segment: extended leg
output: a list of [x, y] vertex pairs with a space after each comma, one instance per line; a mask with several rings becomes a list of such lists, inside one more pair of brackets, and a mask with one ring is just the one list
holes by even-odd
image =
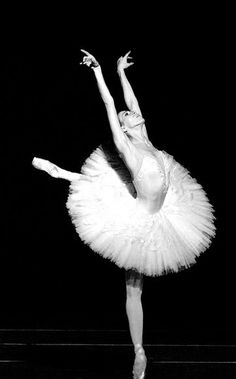
[[63, 169], [59, 167], [47, 160], [35, 157], [32, 162], [32, 165], [36, 168], [45, 171], [50, 175], [52, 176], [52, 177], [65, 179], [71, 181], [71, 182], [79, 179], [80, 175], [80, 174], [68, 171]]
[[142, 274], [140, 274], [133, 270], [126, 271], [126, 291], [127, 295], [126, 302], [126, 310], [129, 323], [129, 327], [132, 341], [134, 346], [136, 356], [135, 359], [133, 373], [135, 379], [143, 378], [146, 366], [146, 357], [142, 346], [143, 340], [143, 310], [142, 306], [141, 299], [143, 284], [143, 278]]

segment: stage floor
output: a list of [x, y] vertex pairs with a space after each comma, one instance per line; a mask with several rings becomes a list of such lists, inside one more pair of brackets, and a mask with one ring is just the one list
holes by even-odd
[[[87, 368], [82, 368], [76, 367], [72, 368], [66, 367], [62, 368], [56, 367], [49, 362], [43, 365], [19, 362], [0, 362], [0, 375], [1, 379], [18, 379], [22, 378], [27, 379], [108, 379], [132, 379], [132, 371], [131, 362], [129, 362], [125, 365], [123, 361], [122, 367], [119, 367], [119, 361], [113, 362], [112, 363], [108, 361], [104, 364], [104, 367], [98, 366], [93, 361], [93, 356]], [[148, 364], [147, 373], [145, 378], [154, 379], [188, 379], [208, 379], [212, 378], [217, 379], [231, 379], [236, 377], [236, 369], [235, 364], [225, 363], [201, 363], [195, 362], [191, 363], [171, 362], [173, 363], [152, 362]]]
[[[134, 355], [128, 331], [124, 330], [76, 330], [30, 329], [0, 329], [0, 379], [13, 379], [17, 378], [34, 379], [132, 379], [132, 370]], [[181, 332], [168, 334], [163, 331], [146, 331], [144, 346], [148, 360], [146, 379], [168, 379], [202, 379], [207, 378], [224, 379], [236, 377], [236, 354], [235, 335], [233, 331], [223, 331], [203, 333], [192, 333], [188, 329], [185, 335]]]

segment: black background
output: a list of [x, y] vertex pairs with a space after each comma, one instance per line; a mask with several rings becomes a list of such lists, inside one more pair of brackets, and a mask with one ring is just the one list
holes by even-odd
[[52, 178], [45, 173], [34, 169], [31, 163], [34, 156], [47, 159], [68, 170], [79, 172], [81, 165], [88, 155], [102, 142], [111, 136], [104, 106], [98, 92], [93, 72], [78, 63], [82, 60], [81, 47], [96, 56], [102, 67], [105, 79], [115, 101], [118, 112], [126, 108], [116, 70], [116, 60], [131, 49], [135, 64], [126, 71], [143, 111], [150, 138], [157, 148], [166, 151], [187, 168], [191, 173], [202, 184], [215, 208], [217, 234], [211, 246], [198, 260], [197, 264], [185, 271], [156, 278], [145, 277], [144, 284], [143, 301], [146, 328], [184, 328], [233, 327], [235, 318], [234, 301], [235, 278], [234, 273], [234, 250], [230, 248], [229, 237], [230, 220], [226, 210], [231, 211], [232, 195], [229, 191], [229, 177], [226, 171], [229, 146], [224, 139], [229, 139], [227, 127], [226, 96], [227, 67], [224, 42], [220, 22], [215, 25], [209, 24], [209, 18], [190, 27], [192, 20], [190, 16], [188, 26], [183, 27], [181, 23], [164, 24], [146, 32], [142, 31], [142, 39], [132, 27], [128, 36], [115, 38], [109, 28], [106, 38], [98, 38], [96, 29], [88, 35], [89, 24], [82, 30], [66, 28], [61, 22], [46, 30], [42, 24], [38, 31], [29, 28], [26, 33], [19, 36], [15, 28], [13, 38], [8, 28], [1, 66], [1, 87], [2, 97], [1, 118], [1, 140], [3, 155], [1, 162], [3, 197], [3, 240], [0, 269], [1, 325], [6, 326], [98, 328], [126, 328], [124, 271], [94, 253], [80, 241], [72, 225], [65, 206], [68, 194], [69, 182]]

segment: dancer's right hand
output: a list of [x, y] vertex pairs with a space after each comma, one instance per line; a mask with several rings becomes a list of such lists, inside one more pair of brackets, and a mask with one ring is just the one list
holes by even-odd
[[99, 66], [99, 64], [95, 57], [91, 54], [85, 50], [81, 49], [81, 51], [85, 54], [87, 55], [83, 57], [83, 61], [79, 64], [84, 64], [88, 66], [89, 67], [94, 68]]

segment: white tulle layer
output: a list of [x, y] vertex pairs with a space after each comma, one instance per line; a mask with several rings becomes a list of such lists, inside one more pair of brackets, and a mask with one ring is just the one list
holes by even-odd
[[161, 151], [169, 181], [169, 188], [163, 205], [160, 211], [152, 215], [139, 206], [138, 202], [131, 194], [126, 183], [109, 163], [100, 146], [91, 154], [82, 167], [80, 179], [71, 183], [67, 206], [73, 222], [80, 237], [94, 251], [111, 260], [120, 267], [127, 269], [133, 268], [140, 272], [150, 276], [158, 276], [170, 271], [176, 272], [180, 269], [188, 267], [194, 263], [197, 256], [208, 248], [215, 233], [213, 210], [202, 187], [189, 175], [188, 171], [165, 152]]

